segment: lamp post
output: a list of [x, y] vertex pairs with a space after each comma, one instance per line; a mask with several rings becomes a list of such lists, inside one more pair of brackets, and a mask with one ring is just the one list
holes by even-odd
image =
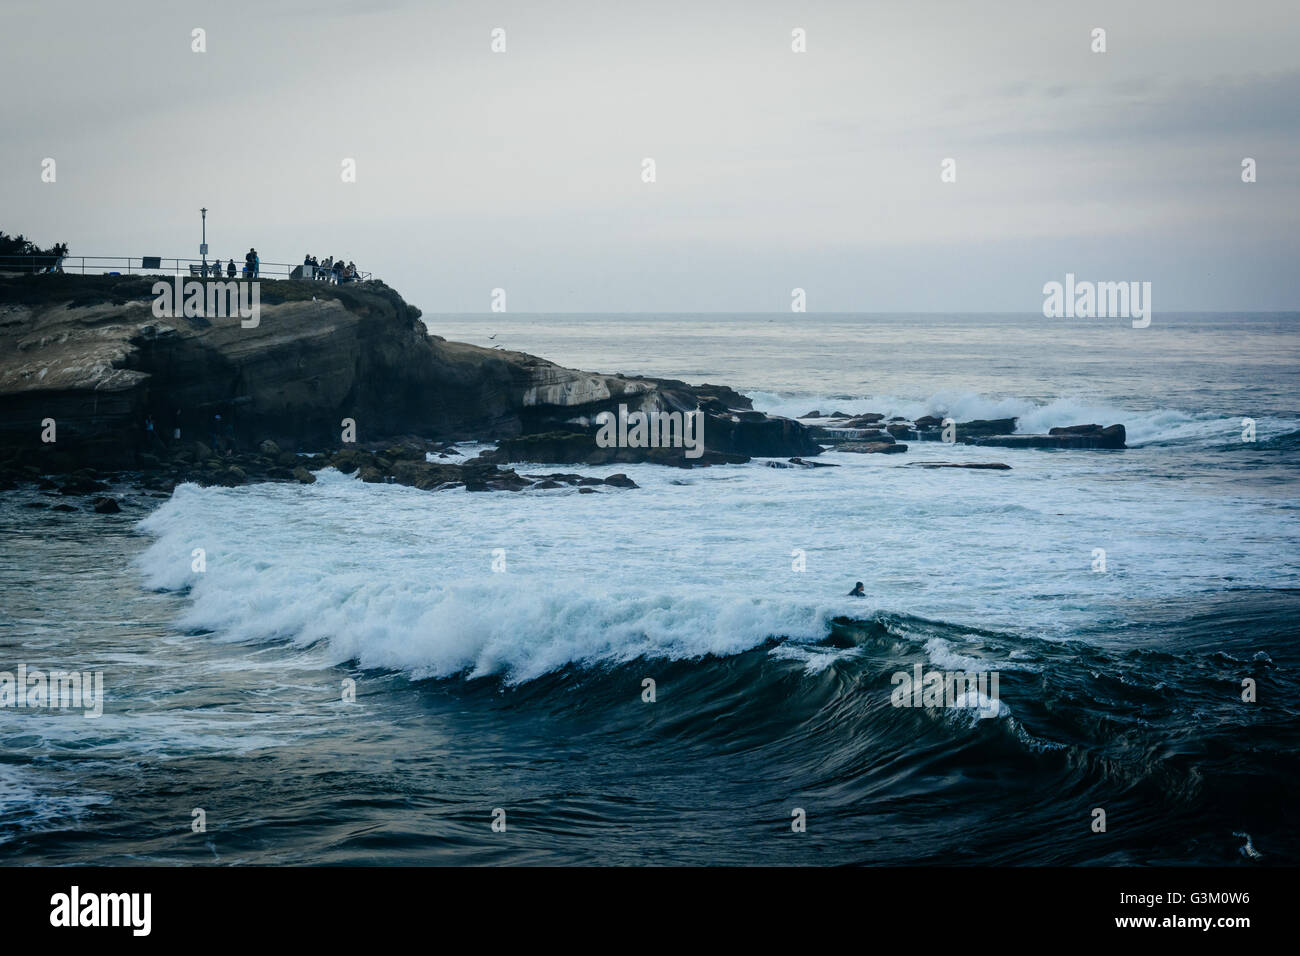
[[207, 270], [206, 255], [208, 248], [206, 241], [206, 208], [201, 208], [202, 224], [202, 241], [200, 249], [203, 264], [202, 269], [205, 276], [207, 275]]

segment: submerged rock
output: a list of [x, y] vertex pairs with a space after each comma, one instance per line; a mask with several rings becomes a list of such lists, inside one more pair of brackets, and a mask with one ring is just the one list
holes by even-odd
[[922, 461], [908, 463], [908, 467], [935, 468], [950, 468], [984, 470], [1011, 470], [1011, 466], [1005, 463], [993, 462], [955, 462]]
[[807, 461], [798, 457], [792, 457], [787, 462], [767, 461], [766, 466], [774, 468], [790, 468], [794, 467], [811, 468], [840, 467], [839, 465], [827, 462], [811, 461]]
[[851, 442], [836, 446], [836, 450], [840, 452], [871, 454], [896, 454], [906, 452], [908, 448], [907, 444], [879, 442], [867, 442], [863, 443]]
[[80, 496], [109, 490], [109, 485], [101, 481], [83, 477], [75, 477], [58, 488], [59, 493], [66, 496]]

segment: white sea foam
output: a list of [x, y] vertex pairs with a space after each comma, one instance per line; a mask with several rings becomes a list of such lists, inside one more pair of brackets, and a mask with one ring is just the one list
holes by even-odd
[[[393, 485], [369, 485], [327, 469], [313, 486], [274, 484], [231, 489], [184, 486], [140, 527], [156, 539], [139, 561], [149, 587], [193, 590], [180, 626], [212, 632], [206, 639], [310, 645], [326, 660], [399, 670], [415, 677], [498, 674], [519, 682], [569, 664], [613, 663], [642, 656], [680, 659], [736, 653], [777, 635], [808, 644], [825, 636], [831, 616], [884, 610], [1054, 639], [1114, 614], [1125, 604], [1167, 601], [1221, 586], [1227, 577], [1261, 586], [1300, 585], [1296, 561], [1300, 515], [1275, 503], [1173, 481], [1124, 482], [1112, 457], [998, 450], [1012, 472], [925, 471], [894, 458], [826, 453], [840, 468], [773, 470], [756, 463], [696, 470], [685, 487], [678, 472], [653, 466], [621, 466], [643, 487], [581, 496], [571, 490], [517, 494], [432, 493]], [[906, 458], [988, 458], [990, 450], [916, 444]], [[1161, 452], [1127, 452], [1124, 467], [1151, 466]], [[1108, 573], [1091, 572], [1094, 548], [1107, 550]], [[854, 580], [867, 582], [868, 601], [844, 597]], [[206, 551], [206, 572], [191, 571], [192, 550]], [[491, 571], [497, 548], [505, 550], [506, 572]], [[792, 571], [796, 549], [805, 552], [806, 572]], [[1195, 546], [1187, 545], [1188, 515], [1195, 515]]]

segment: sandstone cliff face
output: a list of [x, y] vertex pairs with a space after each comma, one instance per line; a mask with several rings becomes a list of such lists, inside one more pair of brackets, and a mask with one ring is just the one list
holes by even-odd
[[[625, 404], [635, 410], [684, 410], [701, 406], [718, 418], [707, 445], [738, 454], [814, 454], [819, 450], [801, 424], [751, 413], [749, 401], [729, 388], [599, 374], [566, 368], [530, 355], [455, 343], [427, 333], [419, 311], [382, 283], [338, 287], [306, 282], [263, 280], [257, 326], [245, 327], [239, 317], [154, 317], [152, 278], [57, 276], [0, 278], [0, 459], [38, 458], [58, 468], [86, 464], [130, 467], [147, 436], [143, 424], [148, 416], [164, 438], [179, 424], [184, 438], [207, 438], [219, 413], [224, 437], [251, 444], [270, 438], [285, 448], [320, 449], [339, 445], [342, 419], [354, 419], [359, 443], [401, 435], [453, 440], [503, 438], [558, 429], [588, 431], [596, 414]], [[42, 443], [42, 421], [55, 420], [57, 442]], [[759, 450], [745, 447], [747, 435], [761, 440]]]

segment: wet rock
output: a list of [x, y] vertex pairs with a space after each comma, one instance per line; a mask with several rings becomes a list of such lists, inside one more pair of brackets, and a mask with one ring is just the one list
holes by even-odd
[[114, 514], [119, 513], [121, 509], [117, 501], [111, 497], [101, 497], [95, 499], [92, 503], [93, 512], [100, 514]]
[[806, 468], [839, 467], [838, 465], [832, 463], [807, 461], [798, 457], [794, 457], [785, 462], [772, 461], [770, 460], [764, 463], [769, 467], [782, 469], [799, 467]]
[[982, 447], [1037, 448], [1065, 450], [1074, 449], [1126, 449], [1126, 431], [1124, 425], [1116, 424], [1104, 428], [1094, 425], [1052, 429], [1048, 435], [1002, 435], [968, 440], [967, 443]]
[[259, 443], [258, 448], [261, 454], [273, 459], [278, 457], [281, 452], [279, 445], [274, 441], [267, 439]]
[[370, 466], [372, 462], [372, 456], [364, 450], [348, 448], [338, 451], [331, 457], [331, 464], [340, 472], [344, 474], [351, 474], [364, 466]]
[[530, 479], [536, 481], [548, 480], [558, 482], [562, 484], [575, 485], [584, 479], [583, 475], [568, 473], [551, 473], [543, 475], [524, 475]]
[[892, 442], [896, 439], [887, 432], [876, 428], [852, 428], [837, 426], [823, 426], [813, 428], [813, 436], [819, 443], [834, 444], [845, 442], [860, 442], [875, 441]]
[[975, 420], [957, 423], [956, 430], [958, 440], [974, 437], [1009, 435], [1015, 431], [1017, 419], [1013, 418], [990, 420]]
[[885, 416], [881, 413], [868, 413], [855, 416], [842, 423], [840, 427], [847, 427], [860, 428], [875, 425], [883, 421]]
[[404, 443], [399, 445], [390, 445], [382, 449], [379, 453], [383, 458], [391, 462], [407, 461], [426, 462], [426, 448], [412, 443]]
[[302, 484], [311, 484], [316, 482], [316, 477], [304, 467], [300, 465], [292, 470], [291, 474], [292, 478]]
[[611, 486], [625, 488], [638, 488], [639, 486], [625, 474], [619, 473], [611, 475], [604, 479], [604, 483]]
[[384, 473], [377, 468], [371, 465], [367, 465], [359, 468], [359, 477], [363, 482], [372, 483], [386, 483], [386, 477]]
[[870, 454], [895, 454], [907, 452], [907, 444], [876, 442], [868, 442], [866, 443], [847, 443], [836, 446], [837, 451], [844, 452]]
[[75, 477], [58, 488], [60, 494], [68, 496], [80, 496], [108, 490], [109, 485], [103, 482], [83, 477]]
[[394, 463], [392, 471], [393, 482], [425, 490], [431, 490], [448, 483], [460, 483], [463, 479], [462, 470], [455, 466], [407, 460]]
[[53, 505], [50, 510], [62, 512], [75, 512], [77, 509], [73, 506], [65, 503]]
[[955, 462], [921, 461], [921, 462], [908, 462], [908, 467], [918, 467], [930, 469], [935, 468], [950, 468], [984, 470], [1011, 470], [1011, 466], [1005, 463], [993, 462]]
[[[480, 457], [484, 460], [502, 464], [521, 462], [550, 462], [569, 464], [653, 463], [681, 467], [695, 467], [716, 464], [743, 463], [750, 460], [748, 456], [705, 449], [697, 458], [686, 458], [685, 448], [635, 448], [599, 447], [593, 434], [557, 431], [519, 436], [500, 441], [496, 449], [484, 452]], [[753, 427], [764, 427], [764, 423], [752, 423]], [[705, 427], [706, 441], [709, 426], [706, 420]]]
[[591, 487], [580, 487], [578, 490], [580, 494], [593, 494], [597, 493], [595, 489]]

